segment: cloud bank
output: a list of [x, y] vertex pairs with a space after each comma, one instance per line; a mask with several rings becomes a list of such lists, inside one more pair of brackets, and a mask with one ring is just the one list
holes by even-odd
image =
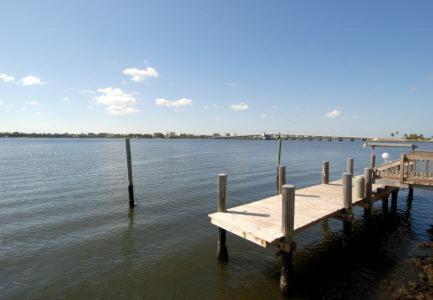
[[338, 110], [333, 110], [331, 111], [326, 114], [325, 115], [326, 118], [331, 119], [336, 119], [341, 117], [342, 115], [342, 111]]
[[177, 100], [171, 100], [163, 98], [157, 98], [155, 99], [155, 103], [157, 106], [168, 107], [175, 107], [175, 108], [191, 106], [192, 104], [192, 100], [187, 98], [181, 98]]
[[155, 78], [159, 76], [158, 72], [154, 68], [150, 67], [148, 67], [144, 69], [132, 68], [128, 68], [123, 71], [123, 75], [124, 74], [130, 77], [132, 81], [137, 82], [143, 81], [148, 78]]
[[96, 102], [106, 106], [106, 110], [109, 114], [118, 115], [122, 115], [134, 113], [138, 112], [139, 110], [135, 108], [137, 101], [131, 94], [126, 93], [119, 88], [106, 87], [108, 88], [103, 88], [96, 90], [103, 95], [101, 95], [95, 98]]
[[0, 73], [0, 81], [7, 82], [14, 81], [15, 78], [12, 76], [8, 75], [4, 73]]
[[45, 83], [43, 82], [42, 82], [40, 78], [39, 78], [35, 76], [29, 75], [22, 78], [21, 77], [21, 81], [22, 85], [27, 86], [37, 85], [41, 85]]

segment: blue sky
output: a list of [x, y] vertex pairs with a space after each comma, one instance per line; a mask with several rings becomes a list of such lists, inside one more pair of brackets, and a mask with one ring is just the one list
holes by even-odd
[[197, 133], [230, 132], [245, 133], [270, 132], [386, 136], [392, 131], [417, 132], [433, 136], [433, 1], [162, 1], [0, 1], [0, 131], [51, 132], [137, 132], [176, 131]]

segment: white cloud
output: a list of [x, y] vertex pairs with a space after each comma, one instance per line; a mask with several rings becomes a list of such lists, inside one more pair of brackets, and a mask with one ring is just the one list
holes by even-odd
[[157, 106], [172, 107], [176, 107], [176, 108], [180, 107], [184, 107], [191, 106], [192, 104], [192, 100], [187, 98], [181, 98], [177, 100], [171, 100], [163, 98], [157, 98], [155, 99], [155, 103]]
[[128, 114], [140, 111], [134, 107], [136, 105], [137, 101], [132, 95], [124, 92], [118, 88], [107, 87], [107, 88], [98, 89], [97, 91], [102, 94], [95, 98], [96, 102], [100, 104], [105, 105], [108, 113], [116, 115]]
[[262, 118], [266, 118], [269, 116], [266, 114], [261, 114], [260, 117]]
[[239, 84], [235, 82], [229, 82], [227, 83], [228, 85], [229, 86], [234, 88], [239, 86]]
[[278, 108], [278, 106], [274, 105], [270, 108], [272, 108], [272, 110], [277, 110]]
[[64, 97], [62, 98], [61, 99], [61, 100], [66, 101], [66, 102], [70, 100], [68, 97]]
[[87, 89], [83, 89], [82, 91], [81, 89], [81, 94], [96, 94], [96, 92], [92, 90]]
[[417, 91], [417, 87], [416, 86], [412, 86], [408, 89], [412, 92], [413, 92]]
[[12, 76], [8, 75], [4, 73], [0, 73], [0, 81], [7, 82], [14, 81], [15, 78]]
[[243, 102], [242, 102], [238, 104], [234, 104], [230, 105], [230, 109], [236, 112], [243, 111], [247, 110], [249, 108], [248, 104], [247, 104]]
[[28, 101], [25, 103], [31, 106], [38, 106], [41, 104], [39, 102], [35, 101]]
[[22, 85], [27, 86], [37, 85], [41, 85], [45, 83], [43, 82], [42, 82], [40, 78], [39, 78], [35, 76], [29, 75], [22, 78], [21, 77], [21, 81]]
[[42, 112], [35, 112], [34, 115], [39, 116], [41, 116], [45, 114]]
[[159, 76], [158, 72], [154, 68], [150, 67], [148, 67], [144, 69], [132, 68], [128, 68], [123, 71], [123, 74], [130, 76], [132, 81], [138, 82], [143, 81], [147, 78], [155, 78]]
[[0, 106], [4, 105], [3, 104], [2, 100], [1, 102], [0, 100]]
[[325, 115], [326, 118], [330, 119], [334, 119], [341, 118], [342, 114], [342, 111], [338, 110], [333, 110], [331, 111], [326, 114]]

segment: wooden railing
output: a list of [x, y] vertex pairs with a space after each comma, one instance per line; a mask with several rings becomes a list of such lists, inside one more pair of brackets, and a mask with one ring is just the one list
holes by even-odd
[[402, 154], [400, 160], [393, 161], [374, 168], [374, 177], [378, 179], [396, 180], [403, 184], [426, 186], [433, 186], [433, 152], [421, 151], [416, 151], [406, 154]]

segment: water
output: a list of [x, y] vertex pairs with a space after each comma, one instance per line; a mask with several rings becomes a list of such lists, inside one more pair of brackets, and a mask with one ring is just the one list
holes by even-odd
[[[0, 299], [100, 298], [125, 299], [245, 299], [282, 298], [279, 292], [279, 262], [273, 249], [265, 249], [232, 235], [228, 235], [229, 264], [223, 266], [216, 261], [217, 230], [209, 221], [207, 214], [216, 211], [216, 177], [218, 173], [228, 173], [228, 207], [270, 196], [275, 190], [276, 141], [182, 140], [132, 140], [133, 173], [138, 207], [131, 213], [128, 208], [125, 154], [123, 140], [94, 139], [0, 139]], [[410, 259], [425, 252], [417, 247], [417, 242], [431, 238], [426, 231], [433, 222], [433, 192], [416, 190], [411, 208], [407, 203], [405, 190], [399, 193], [397, 216], [384, 218], [380, 202], [376, 203], [373, 225], [368, 228], [364, 223], [361, 208], [355, 209], [356, 222], [353, 237], [349, 242], [343, 238], [341, 221], [329, 220], [329, 236], [323, 238], [321, 223], [296, 235], [297, 249], [294, 258], [294, 276], [291, 296], [302, 298], [386, 298], [390, 296], [389, 283], [398, 286], [416, 278], [417, 272]], [[369, 151], [358, 142], [315, 142], [283, 141], [282, 161], [287, 167], [287, 181], [301, 187], [319, 183], [322, 160], [330, 160], [331, 179], [337, 179], [344, 170], [347, 156], [355, 159], [355, 173], [360, 173], [369, 162]], [[392, 149], [391, 158], [398, 159], [401, 149]], [[421, 149], [433, 149], [432, 145], [422, 144]]]

